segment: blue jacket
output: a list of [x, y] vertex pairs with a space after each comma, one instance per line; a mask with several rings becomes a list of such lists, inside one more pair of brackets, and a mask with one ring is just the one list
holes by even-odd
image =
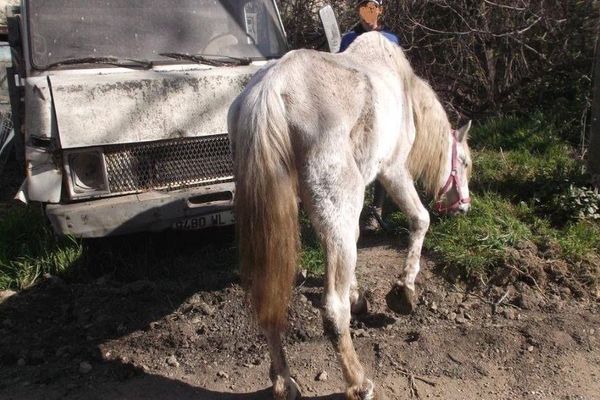
[[[341, 52], [345, 51], [350, 44], [360, 35], [366, 32], [360, 23], [359, 23], [350, 31], [344, 34], [342, 38], [339, 51]], [[388, 30], [385, 27], [378, 31], [379, 32], [384, 35], [387, 39], [396, 44], [399, 45], [399, 40], [398, 36]]]

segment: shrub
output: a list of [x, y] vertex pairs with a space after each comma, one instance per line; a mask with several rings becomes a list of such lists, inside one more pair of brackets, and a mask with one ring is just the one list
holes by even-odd
[[594, 188], [584, 187], [580, 187], [570, 184], [565, 192], [560, 193], [555, 196], [552, 202], [552, 206], [567, 220], [584, 220], [589, 219], [596, 220], [600, 219], [600, 194], [598, 190]]

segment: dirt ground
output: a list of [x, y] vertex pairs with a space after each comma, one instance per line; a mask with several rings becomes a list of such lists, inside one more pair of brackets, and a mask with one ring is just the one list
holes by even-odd
[[[89, 283], [67, 283], [51, 277], [33, 288], [3, 299], [0, 305], [0, 399], [270, 399], [267, 348], [248, 315], [235, 272], [197, 269], [190, 276], [160, 281], [118, 282], [106, 276]], [[386, 309], [384, 298], [405, 256], [405, 248], [392, 236], [360, 240], [358, 265], [359, 283], [370, 292], [371, 310], [351, 322], [355, 346], [370, 376], [383, 387], [389, 399], [431, 398], [450, 399], [600, 399], [600, 305], [598, 301], [575, 302], [567, 289], [543, 294], [524, 283], [466, 294], [464, 289], [450, 284], [435, 273], [435, 265], [425, 259], [419, 281], [420, 300], [417, 312], [410, 316], [398, 316]], [[333, 350], [323, 335], [319, 310], [321, 283], [316, 277], [301, 281], [294, 297], [286, 346], [293, 373], [307, 399], [342, 399], [343, 381]]]

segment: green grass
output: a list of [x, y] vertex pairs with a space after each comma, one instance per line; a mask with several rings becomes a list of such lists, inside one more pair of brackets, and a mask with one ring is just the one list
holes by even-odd
[[496, 194], [484, 194], [474, 198], [471, 212], [467, 215], [454, 217], [450, 216], [441, 218], [433, 225], [426, 239], [425, 246], [438, 254], [444, 266], [457, 278], [486, 277], [496, 268], [502, 265], [506, 258], [506, 249], [515, 246], [519, 243], [533, 240], [533, 235], [528, 225], [519, 218], [522, 214], [527, 212], [524, 205], [516, 206]]
[[572, 262], [579, 262], [584, 260], [591, 255], [597, 254], [600, 250], [600, 227], [597, 223], [593, 223], [588, 221], [579, 221], [570, 224], [563, 229], [557, 237], [557, 240], [560, 245], [563, 255], [566, 259]]
[[325, 254], [323, 250], [320, 246], [318, 247], [308, 246], [304, 245], [301, 252], [300, 259], [300, 267], [308, 271], [309, 275], [318, 276], [323, 274], [325, 270], [325, 262], [326, 264]]
[[587, 178], [583, 172], [583, 165], [575, 150], [556, 133], [557, 129], [550, 123], [544, 124], [541, 117], [536, 114], [533, 119], [520, 119], [516, 117], [508, 117], [500, 119], [493, 119], [481, 126], [475, 127], [471, 136], [470, 143], [473, 150], [473, 175], [469, 186], [474, 193], [497, 193], [514, 202], [525, 202], [534, 208], [544, 204], [548, 206], [556, 194], [567, 189], [570, 184], [583, 185]]
[[43, 274], [64, 275], [76, 264], [82, 255], [83, 249], [81, 243], [71, 237], [58, 238], [53, 235], [52, 230], [37, 207], [12, 207], [3, 217], [0, 223], [0, 273], [0, 289], [24, 289], [34, 284]]
[[535, 113], [530, 118], [526, 118], [515, 116], [506, 116], [493, 118], [480, 125], [474, 127], [469, 134], [469, 141], [472, 148], [479, 149], [492, 149], [498, 151], [526, 150], [533, 154], [542, 154], [547, 152], [550, 147], [564, 143], [560, 137], [558, 131], [552, 123], [548, 123], [548, 118], [540, 113]]
[[301, 211], [300, 216], [300, 225], [302, 246], [299, 263], [301, 269], [306, 269], [309, 274], [315, 276], [324, 274], [326, 261], [325, 253], [316, 234], [313, 230], [307, 215], [304, 211]]
[[[424, 247], [436, 254], [437, 260], [448, 275], [454, 279], [479, 280], [487, 280], [489, 276], [494, 275], [494, 270], [501, 267], [505, 262], [507, 254], [506, 250], [523, 242], [532, 241], [535, 237], [527, 223], [522, 219], [530, 212], [525, 204], [515, 205], [495, 193], [486, 193], [482, 195], [474, 197], [471, 211], [467, 215], [449, 216], [433, 218], [429, 231], [425, 239]], [[385, 220], [399, 231], [408, 231], [408, 226], [406, 220], [401, 212], [393, 212]]]
[[[474, 171], [470, 185], [476, 190], [487, 191], [492, 190], [507, 191], [507, 185], [512, 186], [510, 191], [515, 196], [522, 195], [524, 199], [531, 195], [531, 190], [526, 190], [525, 185], [541, 189], [549, 185], [560, 186], [567, 180], [576, 180], [581, 179], [581, 164], [573, 157], [571, 149], [566, 144], [556, 144], [548, 147], [545, 153], [537, 155], [523, 149], [508, 151], [501, 151], [489, 149], [475, 150], [473, 155]], [[515, 186], [522, 191], [515, 191]]]

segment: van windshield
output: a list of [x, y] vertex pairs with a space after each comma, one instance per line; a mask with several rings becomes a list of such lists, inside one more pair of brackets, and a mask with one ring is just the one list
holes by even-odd
[[274, 4], [272, 0], [180, 0], [169, 2], [162, 0], [54, 0], [50, 1], [28, 0], [26, 4], [26, 17], [28, 21], [32, 65], [38, 69], [67, 60], [86, 59], [98, 59], [104, 57], [168, 62], [174, 59], [160, 55], [168, 53], [260, 59], [278, 58], [287, 50], [287, 45]]

